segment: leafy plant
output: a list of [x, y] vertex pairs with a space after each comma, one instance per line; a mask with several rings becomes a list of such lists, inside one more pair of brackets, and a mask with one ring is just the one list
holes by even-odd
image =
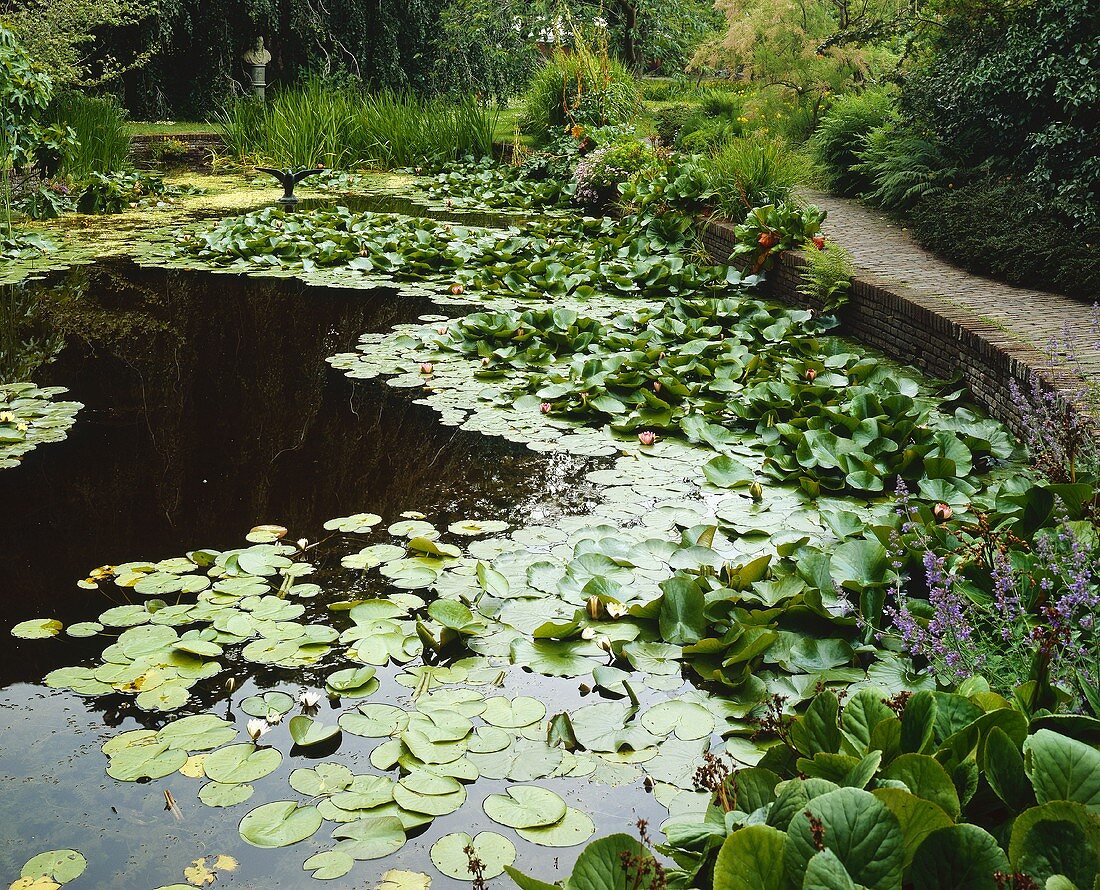
[[710, 189], [714, 194], [717, 208], [724, 217], [740, 224], [754, 208], [769, 205], [778, 206], [789, 200], [795, 186], [804, 179], [807, 168], [802, 158], [793, 152], [783, 140], [778, 138], [762, 139], [754, 137], [738, 137], [720, 146], [707, 161]]
[[74, 92], [65, 92], [56, 97], [48, 109], [45, 120], [72, 132], [73, 138], [63, 149], [56, 161], [48, 161], [44, 166], [48, 171], [55, 164], [58, 171], [76, 179], [82, 179], [93, 173], [110, 174], [126, 168], [129, 159], [130, 139], [126, 127], [126, 114], [115, 97], [93, 97]]
[[[1091, 887], [1100, 867], [1100, 815], [1096, 811], [1100, 750], [1078, 737], [1089, 730], [1050, 716], [1029, 719], [975, 678], [955, 693], [925, 691], [893, 697], [874, 687], [862, 688], [842, 704], [832, 692], [819, 693], [801, 716], [783, 713], [781, 700], [773, 703], [759, 725], [778, 740], [755, 766], [732, 770], [717, 762], [696, 775], [711, 797], [705, 813], [665, 823], [667, 843], [657, 847], [677, 864], [667, 872], [669, 885], [776, 890], [792, 886], [901, 888], [1039, 886], [1056, 879], [1068, 886]], [[586, 860], [604, 859], [608, 876], [621, 874], [604, 855], [609, 845], [624, 843], [617, 836], [592, 842], [581, 857]], [[580, 860], [568, 887], [582, 886]], [[542, 887], [512, 873], [521, 887]]]
[[869, 90], [842, 96], [835, 101], [821, 119], [808, 144], [811, 154], [826, 185], [833, 192], [843, 195], [858, 195], [869, 189], [872, 180], [858, 168], [869, 134], [877, 128], [885, 126], [894, 114], [893, 98], [881, 90]]
[[799, 286], [799, 292], [808, 298], [815, 307], [821, 307], [827, 312], [834, 311], [845, 302], [850, 291], [855, 270], [850, 254], [835, 243], [823, 243], [814, 250], [808, 250], [805, 254], [807, 263], [802, 272], [802, 281]]
[[84, 213], [119, 213], [131, 207], [135, 207], [149, 198], [165, 194], [166, 188], [161, 178], [147, 173], [118, 173], [112, 174], [92, 173], [76, 201], [77, 210]]
[[802, 206], [792, 201], [786, 201], [776, 206], [771, 204], [754, 207], [734, 231], [736, 242], [733, 252], [734, 257], [747, 256], [752, 258], [750, 270], [754, 273], [767, 266], [779, 252], [801, 246], [818, 237], [820, 226], [826, 215], [814, 205]]
[[650, 145], [636, 138], [606, 145], [591, 151], [581, 159], [574, 174], [575, 187], [574, 198], [577, 202], [596, 207], [602, 207], [617, 199], [622, 188], [632, 179], [648, 177], [662, 166], [659, 157]]
[[866, 136], [862, 150], [856, 151], [859, 161], [850, 170], [866, 179], [864, 198], [868, 201], [889, 210], [906, 210], [911, 208], [923, 197], [944, 189], [959, 172], [947, 162], [943, 148], [932, 137], [918, 134], [893, 122], [873, 128]]
[[557, 50], [533, 76], [524, 100], [523, 125], [538, 141], [546, 142], [562, 131], [575, 127], [587, 128], [628, 123], [638, 110], [637, 86], [632, 75], [622, 63], [608, 54], [606, 44], [579, 39], [572, 51]]

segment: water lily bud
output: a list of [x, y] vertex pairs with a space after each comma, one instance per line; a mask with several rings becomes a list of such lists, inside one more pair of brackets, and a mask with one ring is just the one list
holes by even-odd
[[421, 374], [428, 375], [432, 374], [434, 369], [433, 364], [429, 362], [425, 362], [420, 365], [420, 370]]
[[750, 495], [754, 501], [762, 501], [763, 491], [762, 485], [758, 482], [753, 482], [749, 488]]
[[487, 357], [482, 357], [481, 362], [482, 366], [485, 367], [489, 366], [491, 360]]
[[543, 414], [549, 414], [552, 409], [552, 404], [544, 401], [540, 405], [540, 412]]
[[587, 695], [592, 691], [592, 687], [584, 683], [580, 683], [578, 687], [579, 692], [583, 695]]
[[452, 295], [460, 295], [464, 293], [464, 286], [460, 283], [455, 283], [450, 287], [450, 291]]
[[443, 335], [447, 334], [447, 327], [442, 325], [436, 328], [438, 334]]
[[227, 693], [232, 694], [235, 689], [236, 689], [237, 683], [236, 679], [231, 677], [232, 678], [227, 679], [224, 685]]
[[606, 614], [606, 610], [604, 605], [598, 596], [591, 596], [587, 601], [586, 606], [586, 610], [589, 616], [593, 620], [601, 620]]
[[938, 522], [945, 522], [951, 518], [953, 514], [952, 508], [947, 503], [939, 502], [933, 508], [933, 515]]
[[597, 634], [596, 630], [590, 627], [586, 627], [581, 631], [580, 638], [585, 641], [591, 641], [596, 638]]
[[303, 550], [307, 548], [309, 541], [305, 538], [297, 540], [296, 544], [299, 549]]
[[807, 381], [812, 382], [816, 379], [817, 373], [813, 368], [809, 368], [804, 372], [804, 376]]
[[610, 654], [613, 654], [613, 642], [609, 636], [602, 635], [596, 638], [595, 642], [598, 648]]
[[654, 392], [661, 392], [661, 385], [660, 381], [653, 381], [652, 387]]
[[652, 431], [646, 430], [639, 433], [638, 436], [639, 442], [644, 446], [652, 446], [656, 440], [656, 434]]

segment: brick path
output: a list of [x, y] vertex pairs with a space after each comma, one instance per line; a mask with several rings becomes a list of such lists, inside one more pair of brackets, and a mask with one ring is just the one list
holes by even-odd
[[1053, 340], [1068, 336], [1075, 345], [1082, 369], [1088, 374], [1100, 376], [1100, 335], [1092, 329], [1092, 311], [1085, 302], [1060, 295], [1011, 286], [965, 272], [922, 249], [905, 229], [878, 211], [848, 200], [804, 189], [802, 196], [828, 212], [823, 231], [852, 255], [858, 271], [870, 273], [882, 285], [901, 285], [910, 297], [928, 296], [930, 303], [945, 303], [971, 317], [974, 323], [985, 329], [985, 336], [1014, 354], [1022, 347], [1045, 352]]

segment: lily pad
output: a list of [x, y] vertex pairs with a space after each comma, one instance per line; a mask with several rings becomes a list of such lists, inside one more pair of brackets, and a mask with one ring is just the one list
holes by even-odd
[[553, 791], [536, 786], [513, 785], [508, 788], [504, 794], [489, 795], [483, 802], [483, 810], [493, 821], [511, 828], [520, 829], [544, 827], [558, 823], [565, 817], [567, 808], [564, 800]]
[[264, 848], [276, 848], [288, 846], [306, 839], [314, 834], [323, 822], [322, 817], [315, 806], [300, 806], [296, 801], [276, 801], [260, 806], [246, 815], [239, 825], [239, 833], [244, 840], [254, 846]]
[[514, 864], [517, 852], [511, 841], [496, 832], [484, 831], [473, 837], [463, 832], [445, 835], [433, 844], [430, 851], [430, 858], [437, 869], [446, 876], [459, 880], [472, 881], [477, 877], [469, 869], [471, 855], [465, 851], [469, 848], [482, 865], [481, 876], [487, 880], [503, 874], [505, 867]]

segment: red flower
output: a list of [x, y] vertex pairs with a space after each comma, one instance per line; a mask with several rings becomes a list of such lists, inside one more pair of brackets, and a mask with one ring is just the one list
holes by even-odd
[[812, 238], [812, 242], [818, 250], [823, 250], [826, 242], [825, 238], [821, 235], [817, 235]]

